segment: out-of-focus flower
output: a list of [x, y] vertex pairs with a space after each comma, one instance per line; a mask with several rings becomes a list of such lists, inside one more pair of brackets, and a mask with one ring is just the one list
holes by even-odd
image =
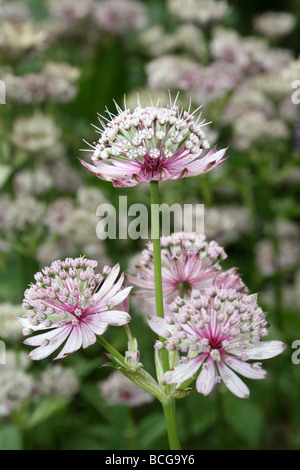
[[175, 55], [165, 55], [149, 62], [146, 67], [146, 70], [148, 78], [148, 84], [150, 88], [175, 90], [179, 89], [184, 90], [190, 90], [190, 88], [196, 87], [199, 82], [199, 76], [202, 70], [201, 65], [196, 60], [192, 60], [188, 58]]
[[14, 305], [8, 302], [3, 302], [5, 303], [0, 303], [0, 338], [9, 341], [14, 341], [19, 339], [22, 335], [22, 330], [18, 324], [15, 320], [15, 318], [23, 313], [21, 305]]
[[[300, 308], [300, 271], [298, 271], [292, 279], [282, 284], [282, 305], [284, 310], [294, 311], [298, 313]], [[274, 287], [267, 285], [262, 291], [260, 295], [261, 300], [267, 307], [272, 309], [276, 308], [276, 295], [274, 295]]]
[[37, 113], [30, 117], [20, 117], [15, 120], [11, 136], [12, 142], [20, 149], [32, 155], [39, 155], [48, 151], [51, 151], [53, 147], [55, 147], [59, 138], [60, 133], [54, 121], [51, 117]]
[[102, 381], [98, 383], [99, 390], [106, 403], [111, 406], [120, 405], [132, 407], [136, 407], [140, 406], [144, 404], [153, 402], [154, 398], [152, 395], [141, 388], [126, 377], [119, 371], [114, 371], [107, 379]]
[[18, 355], [18, 358], [13, 351], [8, 350], [6, 353], [6, 365], [0, 365], [0, 416], [5, 417], [9, 416], [21, 403], [32, 395], [35, 385], [34, 377], [26, 372], [22, 355]]
[[166, 33], [162, 25], [155, 25], [146, 29], [141, 32], [139, 38], [142, 45], [145, 49], [146, 53], [152, 56], [159, 56], [171, 53], [175, 50], [177, 46], [177, 42], [174, 34], [170, 33]]
[[5, 21], [0, 24], [0, 52], [2, 56], [9, 60], [13, 61], [18, 60], [33, 50], [38, 50], [42, 48], [45, 42], [45, 32], [38, 29], [32, 22], [24, 22], [16, 23], [9, 21]]
[[270, 48], [268, 44], [264, 39], [253, 36], [245, 37], [240, 36], [237, 31], [230, 29], [219, 27], [214, 30], [212, 39], [209, 46], [213, 58], [219, 61], [233, 64], [246, 76], [253, 75], [265, 71], [269, 73], [274, 73], [284, 67], [288, 66], [293, 57], [291, 51], [284, 49], [276, 49]]
[[[220, 271], [220, 267], [219, 262], [227, 257], [225, 251], [215, 242], [207, 242], [205, 236], [192, 233], [179, 232], [167, 237], [161, 237], [162, 280], [162, 285], [166, 312], [168, 304], [177, 296], [180, 295], [185, 297], [190, 295], [192, 289], [196, 288], [202, 290], [212, 285]], [[148, 302], [151, 307], [155, 297], [154, 261], [153, 254], [153, 244], [149, 243], [146, 249], [143, 250], [139, 261], [136, 266], [137, 272], [136, 276], [127, 275], [130, 283], [140, 288], [135, 294]]]
[[38, 391], [43, 394], [47, 395], [58, 396], [71, 397], [75, 395], [78, 391], [79, 383], [73, 369], [59, 365], [48, 365], [42, 373], [39, 378], [38, 385]]
[[46, 91], [47, 97], [56, 101], [63, 102], [67, 102], [71, 101], [75, 97], [77, 93], [77, 89], [75, 83], [78, 79], [80, 75], [80, 72], [78, 68], [67, 63], [47, 62], [42, 72], [46, 85]]
[[48, 192], [55, 184], [53, 179], [47, 170], [47, 168], [43, 166], [39, 166], [33, 170], [29, 169], [24, 169], [20, 171], [15, 175], [14, 180], [14, 184], [15, 192], [18, 196], [23, 195], [27, 195], [31, 194], [36, 195], [42, 195]]
[[96, 227], [98, 223], [98, 219], [96, 216], [96, 210], [98, 206], [106, 201], [103, 194], [98, 188], [81, 186], [75, 194], [75, 200], [71, 197], [61, 197], [56, 199], [47, 206], [43, 220], [47, 233], [39, 247], [37, 253], [37, 258], [42, 265], [48, 264], [54, 259], [61, 259], [67, 256], [77, 256], [83, 252], [89, 257], [98, 261], [99, 266], [103, 267], [111, 262], [105, 253], [105, 244], [97, 237]]
[[252, 81], [246, 81], [246, 83], [243, 83], [240, 87], [236, 89], [223, 113], [221, 117], [221, 121], [226, 124], [233, 121], [250, 112], [254, 111], [258, 111], [263, 113], [268, 119], [274, 116], [276, 112], [275, 108], [272, 102], [264, 93], [253, 86]]
[[6, 220], [8, 231], [12, 230], [15, 231], [24, 231], [30, 227], [40, 223], [42, 219], [44, 213], [45, 207], [44, 203], [39, 202], [37, 199], [29, 195], [27, 196], [20, 196], [11, 201], [6, 216]]
[[116, 116], [108, 112], [111, 119], [106, 125], [100, 120], [103, 130], [97, 129], [101, 136], [95, 145], [89, 145], [93, 150], [91, 157], [94, 164], [93, 165], [81, 160], [84, 167], [101, 179], [112, 182], [115, 187], [128, 187], [152, 181], [167, 180], [175, 180], [188, 176], [196, 176], [210, 171], [218, 166], [224, 161], [225, 149], [215, 152], [214, 148], [202, 156], [203, 150], [210, 147], [203, 130], [206, 121], [199, 122], [200, 116], [196, 119], [195, 115], [180, 109], [171, 102], [169, 107], [161, 107], [152, 105], [144, 108], [139, 105], [132, 112], [125, 107], [124, 111], [117, 105], [118, 114]]
[[20, 23], [28, 21], [32, 19], [30, 11], [28, 7], [20, 2], [15, 1], [5, 2], [5, 3], [1, 2], [0, 9], [0, 23], [7, 21], [16, 23]]
[[95, 3], [92, 10], [92, 20], [96, 27], [103, 31], [106, 31], [115, 35], [120, 35], [132, 30], [140, 30], [146, 27], [148, 19], [147, 10], [144, 4], [137, 0], [115, 0], [112, 2], [108, 0], [103, 0], [103, 1]]
[[207, 46], [202, 31], [196, 26], [192, 24], [183, 24], [176, 27], [175, 31], [167, 33], [161, 25], [155, 25], [142, 31], [140, 35], [140, 43], [144, 46], [147, 53], [155, 57], [166, 55], [174, 53], [179, 50], [193, 54], [198, 59], [204, 59], [207, 54]]
[[262, 139], [268, 138], [273, 140], [289, 138], [290, 133], [289, 129], [284, 121], [279, 119], [273, 119], [267, 120], [263, 113], [257, 111], [253, 111], [240, 117], [238, 120], [234, 121], [233, 130], [234, 135], [233, 144], [237, 149], [247, 149], [256, 142]]
[[60, 102], [69, 102], [76, 96], [77, 88], [75, 84], [79, 77], [79, 69], [70, 65], [67, 63], [47, 62], [40, 73], [31, 73], [21, 76], [16, 76], [9, 73], [4, 74], [2, 78], [6, 85], [7, 99], [24, 104], [39, 102], [38, 103], [50, 100]]
[[292, 14], [287, 12], [283, 12], [267, 11], [262, 14], [255, 17], [254, 20], [254, 26], [256, 30], [265, 36], [274, 39], [278, 39], [283, 37], [289, 34], [295, 27], [297, 22], [295, 16]]
[[203, 222], [205, 237], [206, 235], [208, 241], [213, 240], [220, 244], [225, 245], [236, 241], [240, 236], [243, 233], [249, 232], [251, 228], [250, 215], [247, 208], [237, 205], [232, 204], [205, 208], [205, 214], [198, 213], [194, 209], [193, 205], [190, 204], [185, 206], [185, 214], [187, 220], [191, 220], [191, 225], [195, 227], [200, 227]]
[[80, 0], [79, 2], [75, 2], [72, 0], [48, 0], [47, 3], [49, 9], [52, 14], [62, 22], [67, 25], [72, 25], [87, 19], [91, 13], [94, 0]]
[[267, 73], [258, 75], [255, 79], [254, 84], [257, 88], [261, 90], [268, 96], [269, 96], [277, 102], [285, 98], [289, 97], [291, 99], [292, 84], [299, 79], [300, 69], [300, 60], [299, 58], [295, 60], [292, 60], [285, 66], [279, 69], [276, 73], [270, 74]]
[[88, 243], [96, 238], [96, 227], [99, 220], [95, 213], [88, 212], [86, 209], [78, 207], [73, 210], [69, 215], [65, 222], [64, 227], [64, 235], [75, 243], [78, 244]]
[[174, 33], [174, 35], [177, 41], [178, 47], [194, 54], [196, 58], [201, 59], [199, 60], [206, 58], [207, 54], [207, 47], [204, 36], [201, 30], [196, 26], [192, 24], [183, 24], [178, 26]]
[[80, 186], [76, 194], [76, 199], [81, 208], [89, 211], [96, 214], [96, 210], [99, 205], [105, 203], [106, 199], [103, 193], [98, 188], [94, 187]]
[[256, 262], [261, 272], [266, 276], [273, 276], [278, 268], [281, 270], [286, 271], [292, 270], [300, 266], [300, 234], [299, 227], [290, 221], [284, 220], [277, 220], [276, 225], [276, 235], [279, 241], [279, 253], [275, 253], [274, 247], [271, 241], [267, 239], [263, 239], [258, 242], [256, 246]]
[[188, 301], [178, 298], [172, 307], [173, 319], [168, 320], [157, 317], [148, 317], [149, 326], [160, 336], [166, 339], [165, 343], [159, 342], [155, 345], [159, 349], [178, 350], [185, 355], [181, 357], [181, 363], [171, 370], [164, 373], [162, 378], [163, 384], [180, 384], [197, 374], [196, 388], [199, 393], [207, 396], [213, 389], [215, 384], [222, 381], [232, 393], [241, 398], [248, 398], [250, 393], [248, 388], [235, 372], [250, 379], [263, 379], [268, 374], [261, 367], [260, 363], [248, 363], [249, 360], [257, 360], [271, 358], [283, 352], [286, 346], [280, 341], [261, 341], [268, 333], [268, 325], [265, 319], [266, 313], [257, 305], [257, 295], [250, 295], [237, 292], [233, 289], [219, 289], [211, 286], [203, 295], [198, 290], [194, 290]]
[[203, 67], [197, 78], [195, 85], [191, 90], [191, 97], [196, 104], [204, 103], [203, 104], [209, 103], [217, 99], [222, 98], [234, 89], [235, 89], [242, 79], [242, 75], [240, 69], [234, 64], [217, 62], [211, 62], [207, 67]]
[[50, 233], [63, 234], [65, 233], [65, 224], [68, 218], [74, 209], [74, 205], [72, 199], [66, 197], [62, 197], [53, 201], [48, 207], [45, 213], [44, 222]]
[[48, 149], [46, 157], [55, 161], [53, 161], [48, 165], [49, 173], [52, 177], [54, 179], [56, 188], [62, 191], [76, 191], [82, 181], [78, 170], [71, 165], [67, 161], [56, 157], [60, 157], [64, 154], [63, 147], [62, 149], [59, 144], [52, 149], [52, 153]]
[[56, 261], [35, 275], [36, 283], [31, 285], [25, 292], [23, 306], [27, 311], [27, 317], [18, 317], [18, 321], [23, 327], [23, 334], [28, 335], [39, 330], [44, 332], [26, 339], [23, 343], [37, 347], [29, 353], [29, 359], [40, 360], [47, 357], [55, 351], [65, 342], [64, 346], [55, 359], [63, 358], [81, 348], [86, 348], [96, 342], [97, 335], [102, 335], [110, 325], [119, 326], [126, 324], [131, 320], [128, 313], [115, 309], [129, 294], [131, 287], [123, 288], [123, 273], [118, 279], [120, 268], [118, 264], [112, 268], [105, 267], [102, 274], [94, 272], [98, 262], [82, 258], [72, 259], [68, 258], [63, 261]]
[[227, 2], [222, 0], [218, 1], [212, 0], [187, 0], [183, 5], [181, 0], [168, 0], [168, 6], [170, 13], [182, 20], [187, 21], [194, 22], [202, 26], [206, 26], [212, 24], [221, 20], [225, 17], [228, 12], [229, 8]]

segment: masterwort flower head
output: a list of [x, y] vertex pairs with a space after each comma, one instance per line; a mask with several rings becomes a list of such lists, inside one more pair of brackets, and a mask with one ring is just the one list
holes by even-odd
[[129, 187], [152, 181], [167, 180], [175, 180], [183, 177], [199, 175], [208, 172], [221, 164], [224, 160], [225, 148], [216, 152], [215, 148], [203, 154], [210, 146], [207, 140], [203, 129], [206, 124], [204, 120], [200, 122], [201, 113], [196, 119], [195, 115], [197, 110], [192, 113], [180, 109], [170, 98], [170, 104], [166, 107], [160, 106], [159, 102], [154, 106], [152, 102], [150, 106], [142, 107], [138, 98], [138, 106], [132, 111], [125, 106], [124, 111], [116, 104], [118, 114], [114, 115], [107, 110], [110, 120], [102, 116], [98, 118], [103, 129], [95, 128], [101, 136], [93, 145], [88, 144], [92, 149], [91, 157], [93, 164], [81, 160], [82, 164], [92, 173], [101, 179], [112, 182], [115, 187]]
[[[168, 312], [168, 305], [173, 299], [179, 295], [182, 297], [189, 297], [193, 289], [197, 288], [202, 291], [211, 286], [218, 280], [218, 283], [229, 282], [228, 278], [218, 279], [221, 272], [220, 261], [224, 260], [227, 256], [223, 248], [214, 241], [207, 241], [205, 235], [199, 235], [192, 233], [178, 232], [166, 237], [161, 238], [162, 282], [163, 292], [165, 304], [165, 312]], [[140, 258], [139, 263], [136, 267], [137, 272], [136, 276], [127, 275], [130, 283], [142, 289], [135, 292], [136, 296], [140, 297], [150, 305], [155, 302], [155, 287], [154, 266], [153, 245], [151, 241], [142, 252]], [[239, 278], [232, 272], [230, 277]]]
[[173, 319], [164, 319], [157, 317], [149, 317], [148, 321], [150, 326], [157, 334], [166, 339], [165, 343], [158, 341], [156, 345], [157, 349], [178, 350], [182, 353], [181, 363], [171, 370], [165, 372], [162, 378], [164, 384], [180, 384], [196, 375], [196, 388], [199, 393], [207, 395], [211, 392], [215, 384], [222, 381], [232, 393], [241, 398], [248, 398], [250, 393], [248, 388], [235, 372], [247, 378], [254, 379], [263, 379], [268, 374], [261, 367], [261, 362], [248, 363], [249, 360], [258, 360], [271, 358], [283, 352], [285, 345], [279, 340], [261, 341], [268, 333], [268, 325], [265, 318], [266, 314], [257, 304], [257, 295], [238, 292], [234, 289], [220, 289], [216, 287], [211, 287], [201, 294], [199, 290], [194, 290], [188, 300], [177, 298], [172, 305]]
[[35, 275], [36, 283], [31, 285], [25, 292], [23, 306], [27, 311], [27, 316], [16, 318], [24, 328], [23, 335], [29, 335], [33, 332], [40, 331], [44, 332], [26, 339], [23, 343], [33, 346], [38, 346], [30, 352], [29, 357], [34, 360], [39, 360], [47, 357], [65, 343], [63, 348], [55, 359], [63, 358], [81, 348], [86, 348], [95, 343], [97, 335], [102, 335], [110, 325], [117, 326], [127, 324], [131, 319], [127, 311], [118, 310], [118, 306], [126, 299], [132, 287], [123, 288], [124, 274], [119, 275], [120, 268], [118, 264], [111, 268], [107, 266], [103, 269], [103, 274], [94, 272], [98, 262], [81, 257], [75, 259], [67, 258], [63, 261], [54, 261], [50, 266], [43, 269]]

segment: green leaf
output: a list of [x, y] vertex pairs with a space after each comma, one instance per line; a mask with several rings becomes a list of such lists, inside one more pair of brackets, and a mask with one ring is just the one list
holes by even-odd
[[9, 165], [5, 165], [1, 164], [0, 167], [0, 187], [2, 187], [7, 180], [11, 172], [11, 167]]
[[166, 434], [166, 426], [164, 418], [163, 413], [153, 413], [142, 420], [140, 424], [139, 431], [140, 440], [141, 448], [146, 449], [151, 448], [152, 444]]
[[48, 419], [57, 413], [61, 412], [65, 408], [69, 402], [69, 398], [65, 397], [47, 397], [41, 401], [29, 419], [27, 424], [30, 429], [35, 426]]
[[192, 388], [188, 388], [183, 390], [177, 389], [173, 392], [170, 395], [171, 398], [180, 399], [184, 398], [190, 394], [194, 389]]
[[17, 426], [16, 426], [12, 424], [7, 424], [1, 429], [0, 430], [0, 450], [22, 450], [22, 437], [20, 431]]
[[255, 404], [245, 400], [238, 399], [232, 396], [228, 397], [225, 408], [225, 418], [228, 424], [232, 427], [239, 437], [246, 441], [250, 446], [257, 446], [261, 438], [265, 422], [264, 420], [264, 416], [260, 408]]

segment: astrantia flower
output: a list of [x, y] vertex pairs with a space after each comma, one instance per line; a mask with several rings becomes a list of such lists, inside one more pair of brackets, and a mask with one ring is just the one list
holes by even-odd
[[104, 399], [109, 406], [121, 405], [131, 407], [137, 407], [142, 405], [146, 403], [151, 403], [154, 399], [153, 395], [139, 387], [120, 372], [116, 370], [105, 380], [98, 383], [98, 387], [103, 399]]
[[197, 290], [193, 290], [191, 297], [186, 301], [177, 297], [172, 306], [173, 318], [168, 320], [156, 317], [149, 317], [148, 321], [150, 326], [157, 334], [166, 339], [165, 343], [158, 342], [156, 347], [171, 350], [177, 349], [183, 353], [180, 364], [173, 369], [164, 373], [163, 378], [163, 384], [179, 384], [197, 375], [196, 388], [199, 393], [207, 395], [211, 392], [215, 384], [222, 381], [232, 393], [241, 398], [248, 398], [249, 390], [243, 381], [234, 372], [251, 379], [262, 379], [266, 377], [266, 371], [262, 369], [260, 363], [248, 363], [249, 360], [267, 359], [278, 355], [285, 349], [285, 345], [280, 341], [260, 341], [268, 332], [268, 325], [265, 319], [266, 313], [257, 305], [257, 296], [237, 292], [233, 289], [221, 289], [214, 287], [207, 289], [203, 295]]
[[63, 261], [54, 261], [51, 265], [35, 275], [36, 284], [30, 286], [25, 292], [23, 306], [27, 311], [27, 318], [18, 318], [19, 323], [24, 327], [23, 333], [27, 335], [43, 329], [44, 333], [27, 338], [24, 343], [33, 346], [38, 346], [28, 356], [34, 360], [40, 360], [50, 355], [64, 343], [66, 343], [55, 359], [63, 358], [81, 348], [86, 348], [95, 343], [97, 335], [102, 335], [110, 325], [119, 326], [126, 324], [131, 320], [128, 313], [118, 309], [118, 305], [126, 299], [132, 287], [123, 288], [123, 273], [117, 281], [120, 269], [118, 264], [112, 268], [104, 267], [103, 274], [95, 273], [97, 262], [83, 258], [72, 259], [68, 258]]
[[104, 118], [107, 122], [106, 124], [99, 118], [103, 130], [96, 128], [101, 135], [98, 141], [91, 145], [93, 152], [91, 156], [93, 165], [81, 160], [82, 164], [92, 173], [101, 179], [112, 182], [115, 187], [129, 187], [150, 181], [173, 180], [188, 176], [193, 176], [208, 172], [216, 167], [224, 161], [225, 148], [216, 152], [214, 148], [203, 156], [203, 151], [209, 148], [203, 128], [206, 122], [199, 122], [201, 115], [195, 119], [195, 112], [191, 114], [178, 108], [170, 99], [170, 105], [166, 107], [150, 105], [152, 106], [142, 107], [139, 102], [137, 107], [132, 111], [125, 106], [125, 111], [116, 105], [118, 113], [116, 116], [107, 111], [110, 119]]
[[[187, 233], [182, 232], [175, 233], [170, 236], [161, 238], [162, 280], [162, 285], [165, 304], [165, 310], [167, 310], [167, 305], [178, 295], [185, 296], [189, 296], [194, 288], [201, 290], [211, 286], [216, 279], [217, 275], [221, 272], [219, 262], [227, 257], [225, 251], [215, 241], [207, 242], [205, 235], [197, 235], [194, 233]], [[132, 284], [143, 289], [136, 292], [135, 294], [145, 300], [153, 303], [155, 296], [154, 262], [153, 251], [153, 244], [149, 243], [146, 249], [143, 250], [137, 270], [137, 276], [126, 275]]]

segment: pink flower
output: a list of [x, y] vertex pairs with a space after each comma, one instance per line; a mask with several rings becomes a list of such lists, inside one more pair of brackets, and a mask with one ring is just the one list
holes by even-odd
[[101, 134], [98, 142], [90, 146], [93, 150], [91, 157], [93, 164], [81, 160], [82, 164], [92, 173], [101, 179], [112, 182], [115, 187], [128, 187], [152, 181], [167, 180], [174, 180], [188, 176], [193, 176], [205, 173], [215, 168], [225, 160], [224, 156], [226, 148], [216, 152], [214, 148], [204, 155], [203, 151], [209, 148], [203, 128], [205, 123], [199, 121], [201, 115], [195, 120], [195, 112], [191, 114], [178, 108], [170, 99], [170, 106], [166, 108], [152, 105], [144, 108], [139, 104], [132, 112], [125, 107], [125, 111], [116, 105], [118, 114], [114, 115], [107, 111], [110, 118], [106, 124], [99, 118], [103, 130], [97, 128], [97, 132]]
[[158, 317], [149, 317], [148, 322], [151, 328], [160, 336], [166, 339], [165, 344], [159, 341], [155, 347], [159, 349], [177, 350], [184, 354], [181, 359], [181, 363], [171, 370], [164, 373], [162, 379], [164, 384], [180, 384], [191, 378], [196, 374], [196, 388], [199, 393], [207, 395], [211, 392], [215, 384], [222, 381], [232, 393], [241, 398], [248, 398], [250, 393], [248, 388], [235, 372], [250, 379], [264, 379], [267, 375], [266, 371], [262, 369], [260, 362], [249, 363], [248, 360], [258, 360], [271, 358], [283, 352], [286, 346], [280, 341], [260, 341], [268, 332], [268, 325], [265, 319], [266, 315], [257, 304], [257, 296], [237, 292], [233, 289], [220, 289], [215, 286], [206, 290], [203, 296], [198, 290], [194, 290], [190, 298], [186, 301], [178, 297], [172, 305], [173, 319], [166, 320]]
[[16, 318], [23, 327], [24, 336], [40, 330], [46, 331], [41, 334], [33, 336], [25, 340], [24, 343], [36, 347], [28, 356], [34, 360], [40, 360], [47, 357], [65, 343], [63, 348], [55, 359], [63, 358], [81, 348], [86, 348], [95, 343], [97, 335], [102, 335], [110, 325], [119, 326], [127, 324], [131, 319], [128, 313], [118, 309], [118, 305], [126, 299], [132, 287], [123, 288], [123, 273], [117, 281], [120, 269], [119, 264], [110, 269], [107, 265], [103, 270], [103, 274], [95, 273], [96, 261], [81, 258], [72, 259], [68, 258], [63, 261], [54, 261], [51, 265], [35, 275], [36, 283], [30, 286], [25, 292], [23, 306], [27, 311], [27, 317]]
[[[168, 305], [176, 296], [189, 297], [194, 288], [202, 290], [211, 286], [215, 283], [219, 285], [241, 286], [242, 284], [239, 277], [234, 270], [227, 271], [221, 275], [221, 268], [219, 262], [225, 259], [227, 256], [223, 248], [214, 241], [207, 242], [205, 235], [198, 235], [194, 233], [188, 233], [180, 232], [161, 239], [162, 281], [163, 292], [165, 304], [165, 313], [168, 313]], [[134, 294], [148, 303], [148, 308], [154, 311], [155, 297], [154, 263], [153, 254], [153, 244], [149, 243], [146, 249], [142, 252], [137, 270], [137, 276], [126, 275], [132, 285], [142, 288]]]

